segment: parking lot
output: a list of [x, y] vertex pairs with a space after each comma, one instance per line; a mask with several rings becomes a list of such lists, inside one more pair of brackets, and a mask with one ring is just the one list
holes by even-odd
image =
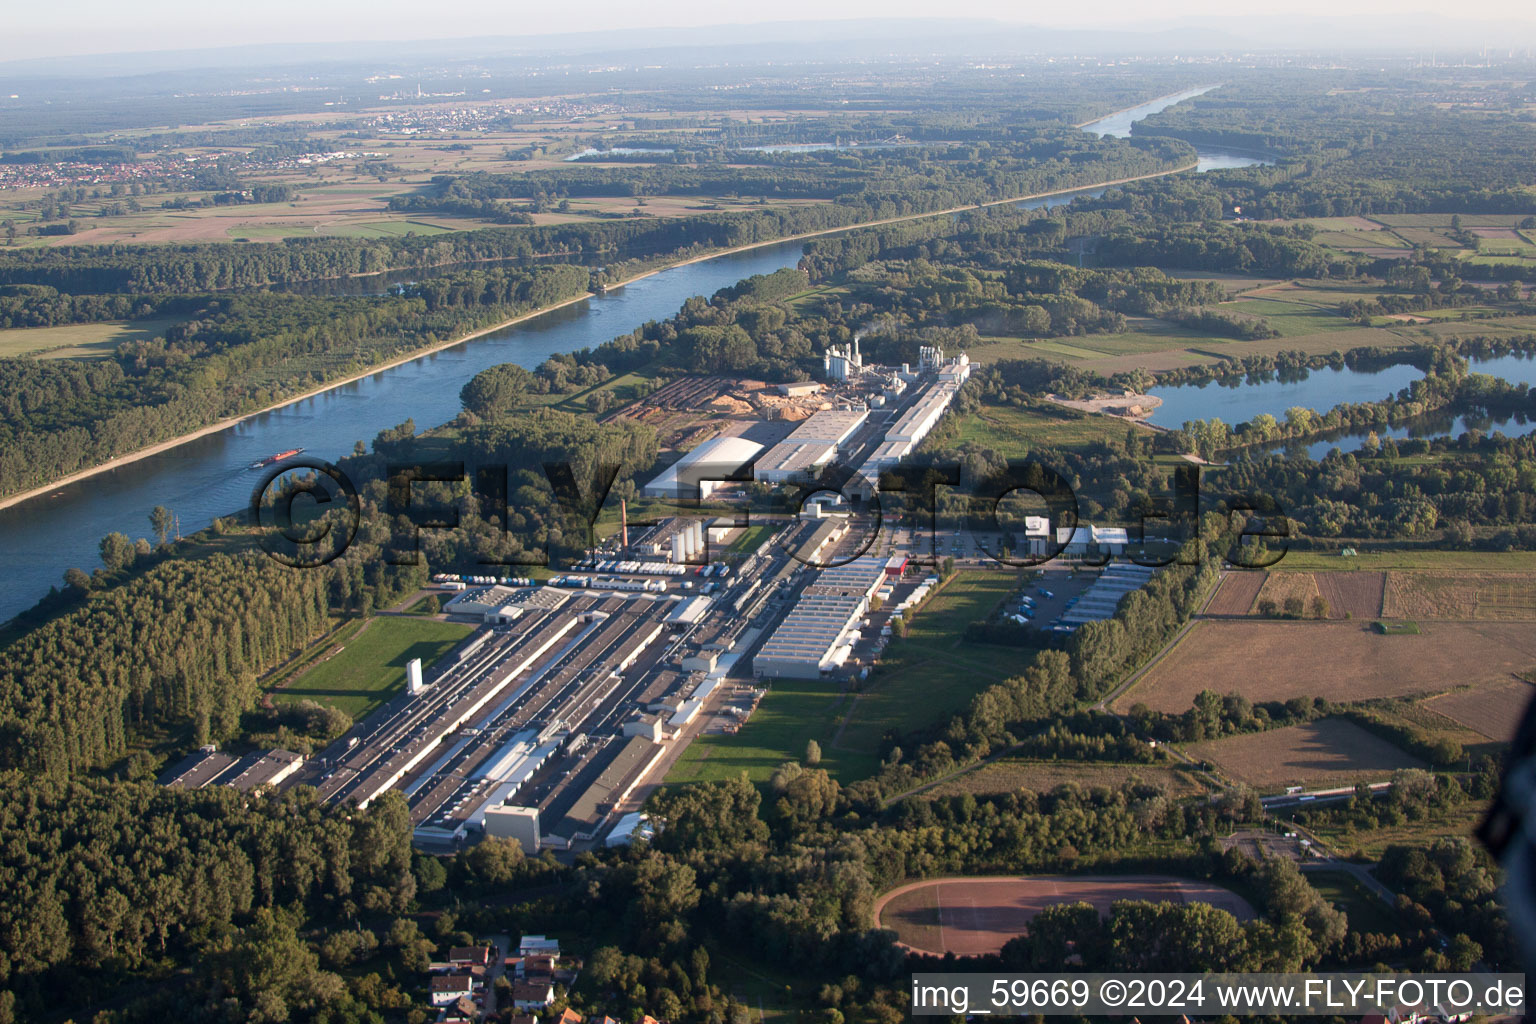
[[[1032, 608], [1025, 607], [1034, 627], [1049, 629], [1069, 608], [1069, 603], [1091, 586], [1098, 576], [1095, 572], [1081, 572], [1074, 574], [1070, 568], [1052, 564], [1044, 568], [1039, 577], [1026, 587], [1022, 596], [1027, 597], [1034, 603]], [[1005, 609], [1007, 614], [1018, 613], [1021, 601], [1017, 598], [1010, 598]]]

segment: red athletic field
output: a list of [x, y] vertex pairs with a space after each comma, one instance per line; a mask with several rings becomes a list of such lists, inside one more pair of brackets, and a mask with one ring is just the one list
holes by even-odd
[[902, 886], [880, 897], [873, 911], [878, 926], [895, 930], [901, 942], [915, 950], [937, 954], [976, 955], [997, 953], [1008, 940], [1025, 932], [1029, 921], [1044, 908], [1057, 904], [1087, 902], [1106, 915], [1112, 903], [1123, 899], [1181, 903], [1204, 902], [1226, 910], [1242, 921], [1255, 916], [1251, 906], [1235, 893], [1212, 884], [1169, 876], [1035, 877], [1000, 876], [922, 881]]

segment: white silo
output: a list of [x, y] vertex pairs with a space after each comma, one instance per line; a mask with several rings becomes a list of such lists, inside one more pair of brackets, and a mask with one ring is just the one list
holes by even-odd
[[703, 558], [707, 550], [707, 545], [703, 519], [696, 519], [691, 522], [691, 530], [695, 548], [694, 553], [696, 557]]
[[408, 692], [412, 695], [419, 695], [424, 689], [421, 659], [417, 658], [409, 661], [407, 666], [408, 682]]
[[671, 559], [674, 564], [682, 564], [686, 562], [686, 538], [682, 532], [673, 534], [671, 541], [671, 548], [672, 554]]

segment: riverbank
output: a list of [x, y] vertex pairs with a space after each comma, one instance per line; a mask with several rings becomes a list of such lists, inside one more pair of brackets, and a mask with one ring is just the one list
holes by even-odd
[[[47, 484], [0, 499], [0, 509], [9, 508], [53, 493], [62, 488], [167, 451], [200, 438], [223, 431], [260, 416], [302, 402], [373, 375], [505, 329], [532, 318], [593, 298], [593, 292], [587, 292], [431, 346], [421, 348], [339, 379], [326, 382], [300, 394], [278, 400], [262, 408], [225, 419], [70, 474]], [[1182, 166], [1149, 173], [942, 210], [911, 214], [814, 231], [703, 253], [663, 263], [606, 287], [609, 292], [668, 270], [739, 253], [844, 232], [926, 218], [952, 215], [978, 208], [1000, 206], [1107, 187], [1194, 170], [1195, 161]]]

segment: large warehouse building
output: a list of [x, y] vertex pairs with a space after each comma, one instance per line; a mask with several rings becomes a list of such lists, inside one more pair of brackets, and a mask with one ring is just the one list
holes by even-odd
[[753, 674], [758, 677], [819, 678], [822, 673], [838, 667], [847, 657], [860, 620], [869, 609], [871, 597], [886, 579], [884, 560], [866, 556], [837, 567], [823, 570], [814, 583], [804, 589], [794, 607], [753, 657]]
[[739, 437], [717, 437], [698, 445], [645, 486], [642, 493], [646, 496], [680, 499], [705, 499], [716, 490], [730, 485], [725, 481], [735, 478], [745, 478], [744, 470], [764, 451], [762, 445]]
[[754, 465], [754, 478], [763, 483], [780, 484], [793, 480], [814, 478], [822, 466], [833, 460], [839, 447], [861, 427], [869, 416], [867, 410], [838, 409], [818, 411], [806, 419], [780, 443], [767, 450]]

